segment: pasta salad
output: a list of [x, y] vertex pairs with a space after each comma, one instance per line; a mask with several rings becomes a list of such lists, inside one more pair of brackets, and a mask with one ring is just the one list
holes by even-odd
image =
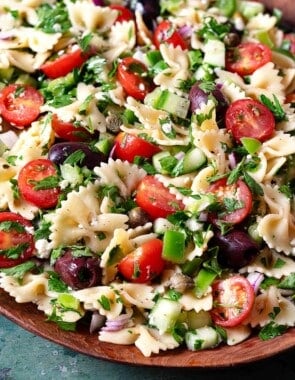
[[277, 337], [295, 325], [295, 221], [294, 217], [295, 161], [295, 34], [282, 26], [279, 9], [268, 14], [261, 3], [249, 1], [170, 0], [150, 1], [50, 0], [2, 0], [0, 6], [0, 111], [1, 119], [0, 154], [0, 287], [19, 303], [34, 303], [50, 323], [57, 323], [62, 330], [75, 331], [81, 322], [89, 321], [89, 334], [96, 334], [100, 342], [136, 346], [145, 357], [181, 347], [194, 351], [239, 343], [256, 333], [263, 340]]

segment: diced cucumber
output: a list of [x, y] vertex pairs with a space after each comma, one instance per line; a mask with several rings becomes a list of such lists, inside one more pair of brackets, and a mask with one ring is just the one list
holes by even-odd
[[77, 166], [73, 166], [69, 164], [62, 164], [64, 165], [60, 165], [61, 175], [64, 180], [69, 182], [72, 186], [78, 185], [78, 184], [82, 183], [83, 179], [83, 174], [82, 176], [81, 169]]
[[171, 331], [175, 324], [181, 312], [181, 305], [177, 301], [166, 298], [159, 298], [151, 311], [149, 315], [149, 325], [158, 329], [161, 334]]
[[187, 310], [186, 320], [188, 327], [189, 330], [192, 330], [211, 325], [212, 321], [209, 311], [202, 310], [198, 312], [194, 310], [189, 310], [188, 312]]
[[144, 101], [146, 105], [148, 105], [156, 109], [164, 110], [180, 118], [186, 118], [190, 105], [189, 99], [182, 97], [167, 90], [162, 90], [158, 87], [146, 96]]
[[219, 40], [213, 39], [209, 39], [204, 45], [203, 52], [204, 50], [204, 55], [203, 62], [213, 66], [220, 67], [224, 67], [225, 65], [225, 46], [223, 42]]
[[194, 351], [206, 349], [215, 347], [219, 344], [221, 340], [219, 335], [215, 329], [213, 327], [209, 326], [204, 326], [197, 329], [190, 331], [186, 332], [185, 337], [185, 341], [188, 349]]
[[263, 13], [264, 11], [264, 6], [261, 2], [253, 1], [243, 1], [243, 0], [238, 2], [238, 9], [245, 18], [249, 19], [255, 16], [260, 13]]
[[184, 157], [183, 160], [183, 174], [189, 173], [194, 171], [198, 169], [204, 165], [206, 163], [207, 159], [204, 153], [200, 148], [196, 147], [187, 152]]
[[65, 308], [69, 309], [73, 309], [78, 310], [80, 305], [80, 301], [72, 295], [68, 293], [61, 293], [60, 295], [59, 293], [57, 300], [58, 304]]
[[22, 74], [16, 79], [15, 83], [23, 85], [27, 85], [35, 87], [37, 83], [35, 79], [28, 74]]
[[168, 171], [164, 169], [161, 163], [161, 161], [166, 159], [172, 157], [170, 153], [167, 151], [161, 151], [153, 156], [152, 158], [152, 162], [154, 167], [158, 173], [164, 174], [168, 174]]

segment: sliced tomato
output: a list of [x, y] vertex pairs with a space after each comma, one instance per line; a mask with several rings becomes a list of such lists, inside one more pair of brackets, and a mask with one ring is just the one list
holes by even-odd
[[169, 215], [184, 209], [184, 205], [181, 200], [178, 200], [175, 195], [170, 193], [168, 189], [158, 180], [153, 176], [145, 176], [141, 181], [137, 189], [135, 199], [137, 204], [153, 219], [160, 218], [160, 217], [165, 218]]
[[249, 281], [244, 276], [236, 275], [225, 279], [215, 281], [212, 285], [213, 304], [213, 308], [210, 313], [214, 323], [222, 327], [234, 327], [241, 324], [250, 314], [254, 303], [255, 295], [254, 290]]
[[158, 146], [146, 140], [135, 135], [130, 134], [128, 133], [122, 132], [117, 135], [115, 139], [114, 150], [114, 156], [119, 159], [129, 161], [127, 162], [133, 163], [136, 156], [139, 156], [144, 158], [149, 159], [155, 154], [160, 152], [162, 150]]
[[56, 185], [57, 173], [55, 165], [49, 159], [35, 159], [24, 165], [20, 171], [18, 178], [18, 185], [20, 193], [25, 200], [40, 208], [45, 209], [55, 207], [58, 202], [60, 191], [59, 187]]
[[272, 56], [271, 49], [267, 46], [263, 44], [259, 43], [250, 42], [240, 43], [237, 47], [235, 47], [227, 50], [226, 55], [226, 70], [236, 73], [242, 76], [249, 75], [262, 66], [271, 61]]
[[292, 54], [295, 54], [295, 33], [287, 33], [284, 35], [284, 39], [288, 41], [290, 43], [289, 50]]
[[188, 49], [188, 47], [187, 43], [183, 37], [181, 35], [175, 28], [170, 21], [166, 20], [165, 20], [161, 22], [160, 22], [156, 28], [154, 32], [154, 36], [153, 41], [157, 49], [159, 49], [160, 45], [160, 44], [164, 43], [171, 44], [175, 47], [180, 46], [182, 50]]
[[242, 137], [247, 137], [254, 138], [262, 142], [268, 140], [273, 134], [275, 130], [275, 118], [271, 111], [262, 103], [253, 99], [247, 98], [237, 100], [230, 104], [225, 115], [225, 120], [226, 128], [233, 136], [238, 143]]
[[154, 87], [152, 83], [148, 78], [148, 70], [146, 66], [140, 61], [132, 57], [126, 57], [121, 60], [118, 66], [117, 73], [117, 78], [126, 93], [131, 96], [138, 100], [144, 100], [145, 96], [150, 92], [151, 92]]
[[29, 231], [32, 226], [31, 222], [24, 218], [20, 215], [12, 212], [0, 212], [0, 267], [5, 268], [12, 267], [20, 264], [32, 257], [34, 250], [34, 242], [33, 235]]
[[80, 48], [75, 48], [77, 49], [67, 52], [53, 60], [50, 60], [44, 63], [40, 68], [40, 69], [47, 77], [51, 79], [55, 79], [66, 75], [76, 68], [80, 68], [86, 61], [89, 57], [89, 54], [84, 53]]
[[165, 262], [162, 257], [162, 252], [163, 244], [160, 239], [154, 239], [146, 242], [123, 258], [120, 262], [118, 266], [118, 270], [121, 275], [128, 281], [136, 283], [145, 283], [149, 282], [161, 274], [165, 266]]
[[209, 215], [209, 220], [214, 223], [220, 221], [233, 224], [237, 224], [241, 222], [250, 214], [252, 207], [252, 195], [251, 191], [245, 183], [241, 180], [239, 180], [233, 184], [229, 185], [227, 183], [227, 178], [223, 178], [218, 180], [209, 186], [208, 191], [209, 193], [213, 193], [216, 197], [219, 204], [222, 206], [220, 212], [213, 213]]
[[15, 84], [11, 84], [3, 88], [0, 92], [0, 113], [3, 118], [12, 125], [20, 129], [28, 126], [37, 119], [40, 113], [40, 106], [44, 104], [44, 99], [42, 95], [38, 90], [33, 87], [26, 85]]
[[134, 15], [131, 10], [123, 6], [115, 4], [111, 4], [113, 5], [109, 5], [109, 8], [118, 11], [118, 15], [116, 19], [116, 22], [120, 22], [129, 21], [134, 19]]
[[82, 141], [89, 141], [93, 138], [93, 134], [91, 133], [85, 128], [81, 126], [76, 126], [73, 124], [74, 123], [61, 121], [56, 114], [52, 114], [52, 127], [57, 136], [64, 140], [71, 141], [81, 142]]

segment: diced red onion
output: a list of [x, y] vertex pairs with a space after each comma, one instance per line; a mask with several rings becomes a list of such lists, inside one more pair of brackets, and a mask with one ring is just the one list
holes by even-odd
[[178, 30], [179, 34], [183, 37], [181, 38], [187, 39], [191, 37], [192, 33], [192, 27], [188, 25], [185, 25], [181, 27]]
[[105, 322], [105, 316], [103, 316], [97, 312], [93, 312], [91, 319], [89, 331], [92, 333], [98, 330], [102, 327]]
[[12, 40], [15, 36], [15, 34], [11, 31], [3, 31], [1, 32], [0, 33], [0, 40]]
[[251, 272], [253, 273], [249, 273], [247, 277], [248, 281], [249, 281], [253, 288], [255, 293], [257, 293], [258, 290], [260, 285], [264, 278], [264, 275], [262, 273], [256, 272]]
[[104, 6], [105, 4], [104, 5], [104, 0], [93, 0], [93, 3], [97, 6]]
[[181, 160], [185, 155], [185, 153], [181, 151], [182, 152], [180, 152], [176, 154], [175, 153], [175, 157], [177, 160]]
[[105, 326], [104, 326], [100, 329], [103, 331], [118, 331], [122, 329], [127, 325], [130, 318], [130, 315], [128, 314], [123, 314], [112, 320], [107, 320]]
[[206, 212], [201, 212], [199, 216], [199, 219], [197, 219], [201, 222], [205, 222], [208, 221], [208, 213]]
[[231, 169], [235, 168], [237, 166], [237, 162], [236, 157], [234, 153], [230, 153], [228, 156], [229, 160], [229, 164], [230, 168]]

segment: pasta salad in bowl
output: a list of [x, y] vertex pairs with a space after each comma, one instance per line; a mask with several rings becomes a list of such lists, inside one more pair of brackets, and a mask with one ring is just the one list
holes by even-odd
[[[277, 340], [294, 333], [295, 315], [295, 224], [294, 213], [295, 173], [295, 33], [281, 26], [281, 13], [277, 8], [268, 13], [261, 3], [249, 1], [169, 0], [149, 1], [49, 0], [2, 0], [0, 8], [0, 110], [2, 131], [0, 137], [0, 289], [17, 304], [33, 305], [50, 329], [54, 326], [65, 339], [81, 335], [93, 346], [128, 349], [140, 356], [137, 363], [157, 363], [157, 357], [173, 357], [189, 351], [190, 365], [195, 365], [208, 352], [223, 352], [255, 340], [260, 348], [271, 339]], [[101, 351], [96, 356], [111, 359], [115, 357]], [[81, 351], [95, 355], [88, 343]]]

